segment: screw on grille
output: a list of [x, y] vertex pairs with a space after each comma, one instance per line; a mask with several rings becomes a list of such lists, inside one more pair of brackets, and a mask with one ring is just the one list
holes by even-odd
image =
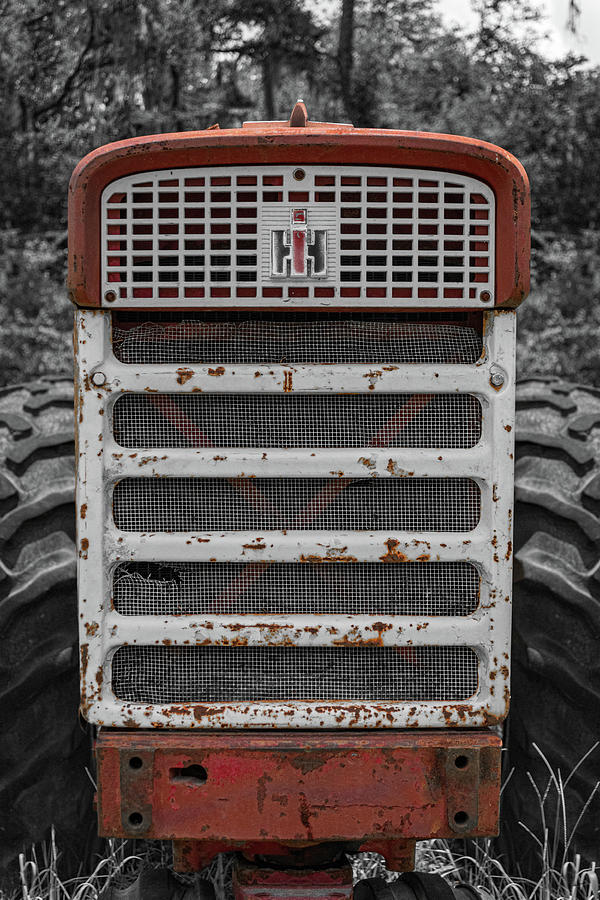
[[504, 384], [505, 378], [504, 374], [499, 371], [493, 371], [490, 376], [490, 384], [494, 387], [500, 387]]
[[102, 372], [98, 371], [93, 374], [91, 378], [92, 383], [97, 387], [100, 387], [105, 384], [106, 380], [106, 375]]
[[488, 303], [492, 298], [491, 292], [486, 290], [485, 290], [480, 293], [479, 297], [480, 301]]
[[116, 301], [117, 297], [117, 295], [115, 291], [111, 290], [105, 292], [104, 298], [106, 302], [110, 302], [111, 303]]

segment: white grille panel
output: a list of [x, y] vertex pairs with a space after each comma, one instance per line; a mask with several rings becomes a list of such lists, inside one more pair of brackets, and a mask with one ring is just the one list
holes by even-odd
[[113, 576], [113, 606], [121, 615], [254, 614], [357, 614], [368, 615], [465, 616], [474, 612], [479, 602], [480, 576], [476, 567], [468, 563], [460, 562], [383, 565], [379, 563], [332, 562], [296, 563], [125, 563], [117, 566]]
[[170, 313], [127, 313], [115, 316], [112, 335], [114, 354], [120, 361], [129, 364], [275, 364], [393, 363], [398, 364], [473, 364], [481, 357], [482, 341], [480, 331], [466, 323], [466, 314], [447, 313], [442, 321], [411, 320], [415, 314], [373, 314], [307, 313], [287, 311], [284, 319], [280, 313], [261, 312], [201, 313], [174, 311]]
[[125, 448], [276, 447], [312, 447], [317, 448], [378, 447], [466, 448], [474, 446], [481, 437], [481, 404], [472, 395], [434, 394], [294, 395], [129, 394], [118, 399], [113, 410], [113, 434], [117, 443]]
[[174, 478], [125, 478], [114, 487], [113, 512], [116, 527], [124, 531], [147, 532], [241, 531], [252, 530], [408, 530], [420, 532], [472, 531], [479, 521], [481, 500], [479, 486], [468, 478], [405, 478], [401, 479], [299, 478], [276, 479], [262, 478]]
[[218, 647], [177, 647], [130, 646], [117, 649], [112, 662], [112, 685], [115, 696], [124, 701], [139, 703], [232, 702], [282, 700], [427, 701], [460, 701], [468, 699], [476, 692], [478, 683], [478, 661], [476, 653], [470, 647], [399, 647], [389, 648], [366, 646], [342, 647]]
[[[295, 180], [293, 166], [249, 167], [180, 169], [128, 176], [112, 183], [103, 193], [103, 290], [115, 291], [118, 303], [212, 305], [234, 300], [239, 305], [276, 305], [290, 301], [325, 305], [342, 300], [348, 305], [385, 300], [393, 305], [479, 305], [482, 291], [492, 295], [494, 282], [494, 198], [489, 186], [463, 175], [422, 170], [364, 167], [305, 167], [302, 181]], [[291, 218], [294, 211], [301, 211], [307, 229], [299, 277], [289, 262], [274, 262], [274, 247], [279, 246], [279, 255], [291, 254]]]

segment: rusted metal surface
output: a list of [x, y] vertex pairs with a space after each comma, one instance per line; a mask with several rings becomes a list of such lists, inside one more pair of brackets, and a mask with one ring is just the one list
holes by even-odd
[[[512, 478], [514, 382], [514, 312], [485, 313], [485, 351], [476, 365], [382, 366], [371, 386], [372, 367], [362, 365], [330, 366], [262, 366], [256, 379], [256, 364], [176, 369], [167, 365], [127, 366], [112, 356], [109, 313], [82, 310], [78, 314], [78, 507], [87, 513], [78, 518], [82, 668], [82, 709], [87, 718], [100, 725], [147, 727], [331, 727], [335, 728], [483, 726], [500, 722], [508, 710], [512, 524]], [[171, 533], [119, 532], [111, 517], [112, 486], [123, 477], [167, 478], [173, 476], [272, 477], [333, 475], [331, 451], [266, 448], [232, 449], [217, 453], [212, 448], [125, 452], [114, 441], [111, 424], [113, 402], [125, 391], [148, 391], [151, 396], [172, 392], [365, 392], [372, 387], [376, 391], [430, 395], [451, 390], [475, 394], [483, 405], [482, 439], [468, 450], [363, 448], [335, 450], [335, 475], [341, 484], [355, 477], [385, 478], [467, 475], [478, 483], [483, 498], [479, 526], [467, 533], [422, 533], [299, 531]], [[124, 644], [155, 645], [373, 644], [388, 646], [464, 644], [473, 647], [479, 658], [479, 685], [477, 693], [465, 703], [322, 702], [183, 703], [166, 706], [120, 703], [111, 692], [111, 657]], [[251, 563], [260, 573], [269, 562], [332, 560], [419, 564], [440, 560], [471, 560], [482, 574], [479, 608], [470, 617], [357, 616], [232, 616], [222, 609], [215, 616], [120, 616], [110, 606], [110, 581], [114, 565], [129, 559], [144, 561], [231, 561]], [[506, 374], [499, 390], [489, 383], [491, 367]], [[95, 388], [91, 377], [100, 369], [107, 381]]]
[[290, 869], [279, 869], [256, 866], [238, 861], [234, 867], [233, 886], [235, 900], [280, 900], [284, 897], [288, 900], [340, 900], [351, 900], [353, 891], [352, 870], [348, 863], [334, 868]]
[[410, 841], [432, 837], [489, 836], [497, 832], [501, 741], [491, 731], [415, 732], [251, 732], [207, 733], [101, 730], [97, 743], [99, 828], [102, 835], [175, 840], [178, 866], [191, 870], [223, 849], [243, 850], [250, 855], [282, 855], [281, 847], [300, 848], [323, 843], [340, 843], [354, 849], [371, 849], [384, 853], [394, 867], [404, 868], [410, 860]]
[[[296, 165], [300, 159], [303, 165], [363, 165], [430, 169], [461, 173], [481, 180], [492, 188], [497, 201], [497, 226], [495, 305], [504, 308], [517, 306], [527, 294], [529, 285], [529, 188], [526, 174], [518, 161], [504, 150], [482, 141], [445, 135], [366, 129], [310, 123], [303, 127], [292, 127], [287, 123], [254, 123], [251, 128], [150, 136], [114, 143], [94, 151], [82, 160], [74, 171], [69, 190], [69, 291], [74, 304], [97, 308], [101, 303], [99, 224], [101, 195], [107, 185], [118, 178], [136, 173], [197, 166], [274, 165]], [[236, 303], [220, 299], [213, 304], [219, 308]], [[315, 306], [331, 303], [314, 301]]]

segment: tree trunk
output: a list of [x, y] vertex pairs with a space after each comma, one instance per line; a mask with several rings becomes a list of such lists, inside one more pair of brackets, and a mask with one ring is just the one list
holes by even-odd
[[342, 5], [339, 30], [338, 51], [337, 55], [340, 80], [341, 93], [346, 113], [350, 120], [353, 121], [355, 112], [353, 98], [352, 82], [353, 66], [353, 46], [355, 22], [355, 0], [342, 0]]
[[262, 72], [263, 96], [266, 118], [269, 120], [275, 120], [275, 104], [274, 85], [275, 71], [276, 67], [274, 64], [272, 55], [267, 52], [262, 61]]

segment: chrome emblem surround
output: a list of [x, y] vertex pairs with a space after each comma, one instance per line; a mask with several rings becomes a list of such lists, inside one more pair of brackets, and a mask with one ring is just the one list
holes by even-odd
[[290, 209], [290, 229], [271, 229], [271, 278], [325, 278], [327, 273], [327, 232], [323, 229], [312, 229], [308, 227], [307, 209]]

